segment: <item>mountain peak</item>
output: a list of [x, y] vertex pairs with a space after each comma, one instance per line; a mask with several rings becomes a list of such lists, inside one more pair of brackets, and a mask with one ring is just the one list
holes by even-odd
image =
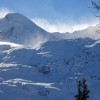
[[13, 18], [18, 17], [25, 17], [25, 16], [19, 13], [9, 13], [5, 16], [8, 17], [15, 17]]
[[1, 34], [0, 39], [2, 40], [6, 40], [12, 42], [24, 44], [28, 44], [32, 42], [32, 44], [36, 44], [36, 40], [37, 42], [39, 41], [40, 43], [40, 40], [44, 42], [44, 40], [47, 41], [56, 40], [56, 38], [51, 34], [47, 32], [38, 26], [29, 19], [23, 15], [22, 15], [18, 13], [10, 13], [6, 15], [5, 18], [1, 19], [0, 22], [0, 36]]
[[18, 22], [25, 23], [29, 23], [33, 24], [33, 22], [23, 15], [19, 13], [10, 13], [6, 15], [5, 18], [10, 21]]

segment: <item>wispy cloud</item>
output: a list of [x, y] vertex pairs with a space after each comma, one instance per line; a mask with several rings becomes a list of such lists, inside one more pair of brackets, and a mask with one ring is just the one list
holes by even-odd
[[7, 8], [0, 8], [0, 18], [6, 17], [5, 16], [5, 15], [12, 12], [12, 11]]
[[[99, 22], [97, 20], [91, 19], [91, 22], [89, 18], [89, 22], [84, 20], [85, 19], [81, 19], [81, 22], [77, 22], [79, 23], [75, 22], [71, 21], [73, 20], [69, 21], [70, 20], [70, 17], [68, 21], [68, 18], [67, 17], [68, 22], [64, 21], [66, 22], [62, 21], [62, 18], [61, 16], [59, 17], [61, 20], [57, 21], [58, 20], [54, 21], [50, 22], [51, 21], [41, 18], [35, 18], [31, 19], [32, 21], [45, 30], [49, 32], [62, 32], [60, 33], [69, 32], [74, 32], [74, 31], [86, 29], [88, 26], [93, 26], [97, 24]], [[9, 9], [4, 7], [5, 8], [0, 8], [0, 18], [6, 17], [4, 16], [7, 14], [13, 12], [13, 11]], [[57, 16], [57, 13], [56, 14]]]
[[32, 21], [42, 28], [49, 32], [62, 32], [60, 33], [69, 32], [73, 32], [78, 30], [82, 30], [85, 29], [90, 26], [94, 26], [99, 22], [97, 20], [93, 20], [90, 22], [81, 21], [80, 23], [71, 22], [67, 23], [68, 22], [63, 22], [57, 21], [53, 23], [51, 23], [47, 20], [39, 18], [33, 18]]

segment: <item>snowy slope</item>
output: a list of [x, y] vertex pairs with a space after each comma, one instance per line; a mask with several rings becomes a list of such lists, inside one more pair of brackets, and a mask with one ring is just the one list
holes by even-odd
[[100, 39], [100, 24], [95, 25], [97, 26], [89, 26], [87, 29], [76, 31], [72, 33], [67, 33], [69, 32], [64, 33], [60, 33], [56, 32], [54, 34], [55, 37], [61, 40], [62, 39], [73, 39], [82, 38], [86, 38], [97, 39], [95, 40]]
[[42, 45], [40, 49], [37, 50], [30, 47], [22, 46], [11, 47], [11, 45], [9, 49], [5, 50], [1, 50], [0, 57], [0, 96], [1, 100], [53, 100], [75, 100], [74, 95], [76, 95], [77, 91], [77, 83], [76, 81], [81, 78], [85, 78], [87, 80], [88, 86], [91, 92], [90, 93], [90, 100], [95, 100], [100, 99], [100, 94], [99, 96], [100, 90], [100, 72], [99, 68], [100, 62], [100, 41], [94, 40], [87, 38], [85, 39], [75, 39], [56, 41], [51, 41], [46, 43]]
[[24, 45], [29, 44], [27, 45], [31, 44], [35, 45], [38, 41], [38, 43], [45, 42], [51, 40], [56, 40], [56, 38], [51, 34], [47, 32], [35, 24], [27, 18], [24, 16], [18, 13], [12, 13], [8, 14], [4, 17], [6, 18], [0, 19], [0, 39], [3, 41], [8, 41], [22, 44], [26, 44]]
[[[90, 92], [89, 96], [90, 96], [89, 100], [100, 100], [100, 72], [99, 68], [100, 62], [100, 41], [99, 30], [98, 32], [99, 25], [80, 31], [75, 32], [71, 34], [69, 33], [61, 34], [59, 33], [51, 34], [42, 29], [36, 25], [28, 19], [22, 15], [17, 13], [13, 13], [15, 14], [9, 14], [4, 17], [6, 18], [0, 19], [0, 100], [74, 100], [77, 93], [77, 80], [85, 78], [87, 81]], [[55, 41], [53, 40], [58, 40], [59, 38], [59, 41]], [[63, 39], [65, 40], [60, 40]]]

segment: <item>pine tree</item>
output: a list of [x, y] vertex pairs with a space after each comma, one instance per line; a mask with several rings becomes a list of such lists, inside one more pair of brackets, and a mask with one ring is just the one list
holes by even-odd
[[89, 92], [86, 82], [86, 80], [84, 78], [83, 80], [79, 80], [78, 83], [78, 94], [75, 96], [76, 100], [87, 100], [89, 98], [89, 94], [90, 90]]

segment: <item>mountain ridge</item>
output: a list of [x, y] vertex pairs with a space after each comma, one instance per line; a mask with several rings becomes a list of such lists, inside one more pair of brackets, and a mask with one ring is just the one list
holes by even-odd
[[61, 33], [57, 32], [53, 33], [55, 37], [56, 37], [61, 40], [62, 39], [71, 39], [84, 38], [89, 38], [97, 40], [100, 39], [100, 36], [99, 31], [100, 25], [98, 24], [95, 26], [90, 26], [87, 28], [83, 30], [78, 30], [72, 33], [67, 32], [65, 33]]

